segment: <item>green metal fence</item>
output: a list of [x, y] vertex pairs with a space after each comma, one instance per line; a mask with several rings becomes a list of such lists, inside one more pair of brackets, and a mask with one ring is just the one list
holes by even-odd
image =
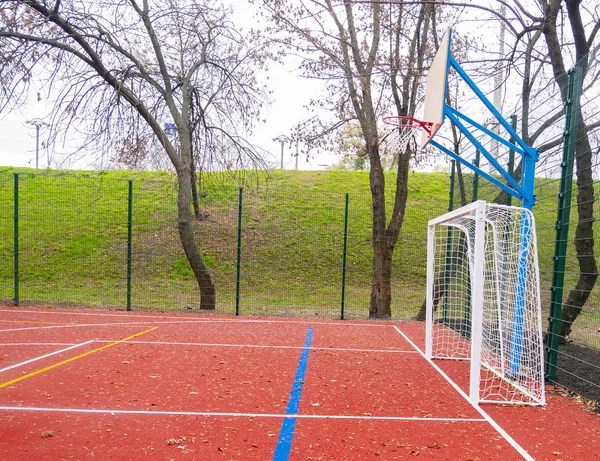
[[[0, 171], [2, 241], [0, 248], [2, 254], [0, 300], [10, 304], [92, 307], [141, 310], [197, 310], [199, 303], [198, 288], [180, 243], [176, 215], [176, 183], [173, 178], [126, 180], [106, 177], [112, 175], [59, 172], [15, 172], [7, 169]], [[201, 217], [193, 222], [198, 243], [218, 287], [217, 312], [233, 314], [315, 316], [331, 318], [367, 318], [369, 305], [372, 254], [371, 241], [370, 195], [367, 190], [324, 192], [308, 184], [276, 190], [265, 188], [240, 188], [229, 185], [212, 185], [200, 202]], [[405, 219], [412, 223], [400, 236], [394, 262], [393, 313], [398, 319], [414, 316], [424, 298], [426, 221], [445, 211], [445, 203], [416, 193]], [[438, 173], [434, 182], [441, 189], [445, 188], [446, 176]], [[334, 173], [324, 172], [319, 175], [325, 178]]]

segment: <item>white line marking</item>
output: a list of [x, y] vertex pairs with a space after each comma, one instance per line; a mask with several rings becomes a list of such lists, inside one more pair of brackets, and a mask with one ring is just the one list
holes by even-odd
[[95, 341], [91, 340], [83, 343], [78, 344], [56, 351], [35, 358], [16, 364], [10, 366], [2, 369], [0, 369], [0, 373], [37, 361], [50, 357], [54, 355], [62, 353], [94, 342]]
[[[65, 324], [61, 325], [41, 326], [8, 329], [0, 330], [0, 333], [3, 332], [27, 331], [36, 330], [54, 329], [65, 328], [83, 328], [98, 327], [117, 328], [120, 326], [117, 324], [109, 324], [111, 325], [103, 324]], [[129, 323], [125, 323], [122, 325], [129, 325]], [[144, 322], [140, 322], [141, 325]]]
[[18, 347], [27, 346], [69, 346], [76, 345], [73, 343], [61, 343], [41, 342], [29, 342], [25, 343], [0, 343], [0, 347], [11, 347], [20, 346]]
[[[119, 410], [99, 409], [57, 408], [29, 407], [20, 407], [0, 406], [0, 411], [22, 411], [72, 413], [136, 415], [184, 416], [230, 417], [263, 418], [286, 418], [290, 416], [284, 413], [280, 414], [264, 413], [240, 413], [218, 412], [176, 411]], [[402, 421], [445, 422], [467, 422], [471, 423], [476, 422], [487, 422], [482, 418], [436, 418], [389, 416], [339, 415], [318, 415], [296, 414], [292, 417], [300, 419], [333, 419], [356, 420], [379, 420]]]
[[[282, 349], [296, 349], [301, 350], [306, 349], [302, 346], [270, 345], [240, 344], [222, 343], [204, 343], [184, 342], [150, 341], [128, 341], [127, 344], [141, 344], [164, 345], [187, 346], [214, 347], [230, 347], [253, 348]], [[310, 351], [325, 351], [348, 352], [354, 352], [393, 353], [399, 353], [416, 354], [419, 352], [412, 350], [384, 349], [365, 349], [343, 348], [310, 347]], [[95, 340], [99, 343], [103, 343], [116, 342], [111, 340]]]
[[194, 315], [189, 313], [181, 313], [181, 316], [167, 315], [150, 315], [140, 314], [139, 311], [131, 311], [131, 313], [119, 313], [119, 314], [107, 312], [83, 312], [79, 310], [75, 310], [67, 312], [56, 311], [26, 310], [18, 310], [5, 307], [4, 309], [0, 308], [0, 312], [15, 313], [31, 313], [47, 315], [67, 315], [71, 316], [75, 315], [104, 317], [105, 316], [124, 318], [175, 319], [178, 321], [174, 322], [149, 322], [145, 321], [141, 322], [132, 322], [133, 324], [140, 323], [146, 324], [163, 323], [216, 323], [223, 322], [228, 323], [232, 322], [241, 323], [281, 323], [293, 325], [302, 325], [304, 324], [319, 325], [356, 326], [369, 327], [391, 327], [391, 324], [386, 322], [376, 323], [372, 321], [366, 321], [363, 323], [344, 321], [341, 324], [339, 319], [322, 319], [318, 321], [312, 320], [296, 320], [292, 321], [288, 320], [270, 319], [254, 319], [235, 317], [224, 317], [213, 319], [206, 318], [198, 319], [189, 319], [181, 318], [185, 315]]
[[436, 364], [432, 360], [428, 359], [422, 350], [396, 326], [393, 327], [398, 331], [398, 333], [406, 339], [421, 355], [436, 371], [441, 374], [444, 378], [485, 420], [517, 451], [528, 461], [535, 461], [535, 459], [522, 447], [496, 422], [478, 405], [471, 404], [469, 397], [463, 390], [459, 388], [457, 384], [453, 382], [451, 378]]

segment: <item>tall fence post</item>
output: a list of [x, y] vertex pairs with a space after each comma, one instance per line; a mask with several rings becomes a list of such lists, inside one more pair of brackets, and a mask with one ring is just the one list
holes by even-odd
[[[509, 157], [508, 161], [507, 170], [508, 174], [512, 177], [514, 177], [514, 167], [515, 153], [514, 149], [509, 149]], [[511, 126], [516, 133], [517, 127], [517, 116], [512, 114], [511, 119]], [[512, 205], [512, 195], [507, 193], [505, 203], [508, 207]], [[516, 140], [511, 136], [510, 141], [511, 144], [515, 144]]]
[[454, 196], [456, 168], [456, 161], [452, 159], [451, 164], [450, 186], [449, 197], [448, 212], [453, 211], [454, 205]]
[[13, 203], [14, 209], [13, 220], [14, 218], [13, 226], [13, 256], [14, 264], [13, 268], [14, 284], [14, 302], [15, 306], [19, 306], [19, 199], [19, 174], [14, 172], [14, 190]]
[[242, 187], [239, 188], [238, 205], [238, 217], [237, 240], [237, 248], [236, 271], [236, 290], [235, 311], [235, 315], [238, 316], [239, 314], [240, 300], [240, 291], [241, 269], [241, 244], [242, 222], [243, 198], [243, 189]]
[[[450, 247], [451, 243], [451, 228], [448, 228], [447, 234], [446, 251], [446, 257], [444, 275], [444, 284], [445, 290], [449, 286], [450, 280], [450, 272], [452, 268], [452, 264]], [[455, 174], [456, 168], [456, 161], [452, 159], [451, 164], [450, 191], [449, 195], [448, 212], [453, 211], [454, 205]], [[444, 295], [443, 310], [443, 323], [446, 324], [447, 320], [447, 313], [448, 309], [447, 304], [447, 297]]]
[[127, 227], [127, 283], [126, 306], [127, 311], [131, 311], [131, 292], [132, 270], [132, 226], [133, 204], [133, 184], [132, 180], [128, 180], [128, 204]]
[[342, 270], [341, 297], [341, 310], [340, 319], [344, 321], [345, 297], [345, 285], [346, 277], [347, 255], [347, 233], [348, 223], [349, 201], [349, 195], [350, 194], [346, 193], [345, 198], [345, 211], [344, 218], [343, 241]]
[[566, 114], [560, 187], [560, 191], [558, 195], [558, 208], [556, 225], [555, 250], [554, 250], [550, 308], [547, 343], [546, 344], [546, 378], [550, 380], [556, 380], [556, 373], [562, 308], [562, 304], [570, 215], [573, 170], [576, 147], [580, 100], [582, 71], [578, 66], [568, 71], [568, 82], [567, 99], [565, 105]]
[[[478, 200], [478, 192], [479, 178], [479, 174], [475, 171], [473, 178], [473, 183], [472, 185], [473, 189], [472, 194], [472, 202], [474, 202]], [[476, 151], [474, 164], [478, 169], [480, 165], [480, 152], [478, 148]]]

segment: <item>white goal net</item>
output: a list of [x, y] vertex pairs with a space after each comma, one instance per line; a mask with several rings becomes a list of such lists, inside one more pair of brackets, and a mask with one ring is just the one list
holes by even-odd
[[542, 324], [535, 224], [531, 211], [523, 208], [502, 206], [478, 201], [430, 221], [428, 236], [426, 355], [430, 358], [470, 360], [470, 400], [474, 403], [488, 402], [539, 405], [544, 405]]

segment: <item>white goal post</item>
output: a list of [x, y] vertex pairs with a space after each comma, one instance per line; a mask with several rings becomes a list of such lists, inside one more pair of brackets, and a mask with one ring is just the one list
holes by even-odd
[[474, 404], [486, 402], [537, 405], [545, 405], [541, 307], [535, 224], [532, 212], [524, 208], [504, 206], [478, 201], [429, 221], [428, 230], [427, 279], [426, 356], [430, 359], [470, 360], [470, 378], [469, 399]]

